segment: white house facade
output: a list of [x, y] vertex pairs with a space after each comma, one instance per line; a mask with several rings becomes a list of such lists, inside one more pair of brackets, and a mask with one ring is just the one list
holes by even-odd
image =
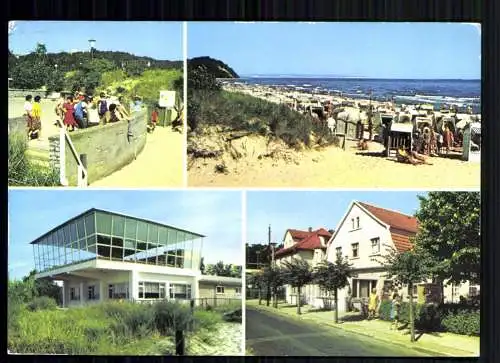
[[200, 263], [203, 235], [155, 222], [96, 209], [90, 209], [53, 229], [32, 242], [35, 258], [36, 278], [45, 278], [62, 281], [63, 295], [63, 307], [116, 299], [126, 299], [145, 302], [160, 299], [184, 301], [199, 298]]
[[[347, 297], [350, 296], [355, 306], [363, 299], [368, 298], [371, 290], [375, 288], [380, 298], [387, 298], [392, 290], [396, 287], [391, 280], [387, 279], [381, 262], [383, 257], [392, 248], [401, 253], [412, 248], [411, 238], [416, 235], [418, 228], [418, 222], [416, 218], [402, 213], [378, 207], [365, 203], [354, 201], [349, 207], [327, 245], [327, 260], [331, 262], [335, 261], [338, 254], [346, 258], [352, 266], [355, 276], [349, 279], [349, 286], [339, 291], [339, 311], [347, 311]], [[452, 285], [444, 289], [445, 302], [457, 302], [460, 295], [466, 296], [478, 288], [464, 284], [458, 287]], [[405, 300], [409, 292], [406, 286], [399, 286], [398, 290]], [[418, 286], [415, 286], [413, 294], [417, 295]]]
[[[326, 245], [332, 233], [323, 228], [315, 230], [310, 229], [307, 231], [292, 229], [288, 229], [285, 234], [283, 240], [283, 248], [275, 252], [275, 257], [277, 266], [283, 266], [283, 261], [290, 261], [293, 259], [305, 260], [313, 268], [326, 259]], [[322, 307], [325, 296], [317, 284], [309, 284], [301, 288], [301, 303], [307, 304], [316, 307]], [[298, 290], [286, 284], [285, 289], [285, 295], [288, 303], [293, 304], [297, 303]]]

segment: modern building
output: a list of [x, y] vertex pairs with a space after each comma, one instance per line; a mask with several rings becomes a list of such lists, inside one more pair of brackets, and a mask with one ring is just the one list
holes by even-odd
[[[35, 258], [36, 278], [46, 278], [63, 282], [63, 307], [114, 299], [128, 299], [138, 301], [148, 301], [156, 299], [188, 300], [199, 297], [200, 278], [204, 291], [209, 283], [202, 279], [200, 268], [203, 235], [160, 223], [97, 209], [90, 209], [49, 231], [32, 242]], [[218, 282], [212, 282], [215, 291]]]
[[[333, 231], [329, 231], [323, 228], [314, 230], [310, 227], [307, 231], [292, 229], [288, 229], [285, 233], [283, 240], [283, 248], [279, 249], [275, 254], [275, 258], [277, 266], [283, 266], [284, 260], [289, 262], [293, 259], [299, 259], [307, 261], [312, 268], [316, 267], [320, 263], [326, 259], [326, 255], [327, 243], [331, 236]], [[308, 284], [301, 289], [302, 298], [301, 303], [308, 304], [314, 306], [322, 306], [324, 300], [329, 299], [326, 292], [321, 290], [317, 284]], [[285, 289], [285, 294], [287, 302], [291, 304], [295, 304], [297, 300], [297, 289], [286, 284]]]

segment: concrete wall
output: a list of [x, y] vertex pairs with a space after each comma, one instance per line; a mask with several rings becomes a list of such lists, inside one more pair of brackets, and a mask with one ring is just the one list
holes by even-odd
[[24, 134], [27, 132], [27, 124], [26, 117], [22, 116], [21, 117], [9, 118], [8, 121], [8, 132], [9, 134], [13, 133], [20, 132]]
[[[122, 121], [116, 123], [96, 126], [81, 130], [76, 131], [70, 134], [73, 143], [78, 154], [87, 154], [88, 182], [90, 184], [111, 174], [132, 162], [143, 149], [146, 143], [147, 127], [147, 112], [136, 113], [130, 122]], [[77, 183], [77, 164], [71, 152], [68, 144], [66, 143], [65, 151], [66, 159], [66, 175], [70, 185], [74, 187]], [[59, 142], [59, 135], [48, 138], [51, 145], [51, 149], [57, 150], [57, 145]], [[55, 159], [55, 155], [51, 155], [51, 159]]]

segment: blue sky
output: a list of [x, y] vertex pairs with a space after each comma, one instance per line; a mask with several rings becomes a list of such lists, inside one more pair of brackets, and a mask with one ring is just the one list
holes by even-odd
[[314, 229], [323, 228], [335, 230], [353, 200], [369, 203], [380, 207], [398, 211], [405, 214], [414, 215], [419, 206], [417, 195], [427, 195], [423, 192], [375, 192], [313, 191], [264, 191], [260, 192], [248, 191], [246, 196], [247, 212], [247, 232], [247, 242], [251, 244], [260, 243], [267, 243], [268, 237], [268, 227], [271, 223], [271, 241], [281, 243], [286, 230], [290, 228], [304, 230], [310, 227]]
[[15, 21], [15, 29], [9, 34], [9, 48], [15, 55], [26, 54], [35, 49], [37, 43], [44, 43], [49, 53], [55, 53], [64, 51], [69, 52], [73, 50], [90, 51], [88, 39], [96, 39], [95, 48], [99, 50], [120, 51], [127, 52], [139, 56], [148, 56], [158, 60], [181, 60], [183, 56], [182, 45], [182, 22], [144, 22], [136, 21], [132, 22], [114, 21]]
[[221, 259], [225, 263], [241, 264], [244, 258], [241, 237], [241, 193], [237, 191], [164, 191], [100, 190], [93, 191], [75, 190], [54, 190], [12, 189], [9, 193], [9, 232], [8, 267], [10, 278], [21, 278], [34, 268], [34, 261], [32, 247], [29, 243], [47, 231], [84, 211], [93, 207], [160, 222], [205, 235], [202, 253], [206, 263], [215, 263]]
[[463, 23], [408, 23], [344, 22], [328, 23], [272, 22], [262, 23], [220, 22], [189, 22], [188, 27], [188, 57], [209, 56], [221, 60], [231, 67], [240, 75], [285, 75], [289, 74], [302, 75], [325, 75], [376, 78], [431, 79], [481, 79], [481, 29], [479, 24]]

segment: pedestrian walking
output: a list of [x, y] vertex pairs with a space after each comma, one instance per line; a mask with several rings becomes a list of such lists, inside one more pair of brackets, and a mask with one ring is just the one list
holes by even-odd
[[399, 327], [400, 310], [401, 306], [401, 300], [400, 295], [396, 292], [398, 291], [394, 291], [392, 298], [391, 310], [390, 317], [392, 322], [390, 327], [391, 331], [394, 327], [397, 331]]

